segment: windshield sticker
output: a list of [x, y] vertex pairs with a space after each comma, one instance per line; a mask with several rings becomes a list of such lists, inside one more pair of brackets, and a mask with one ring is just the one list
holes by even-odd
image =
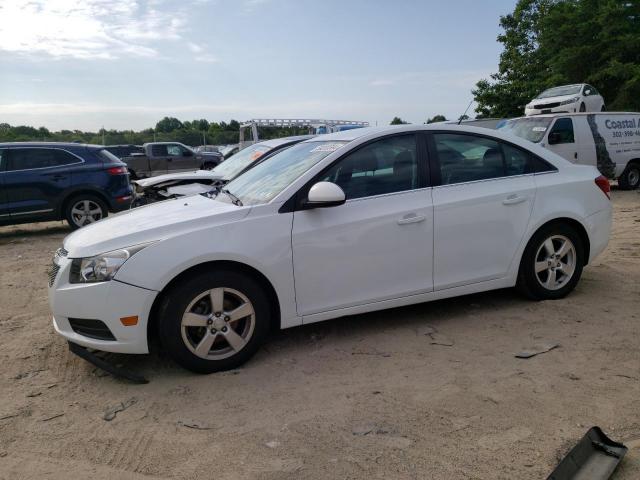
[[533, 130], [535, 132], [545, 132], [547, 129], [547, 127], [543, 127], [537, 126], [538, 127], [533, 127], [532, 131]]
[[333, 152], [342, 147], [345, 144], [339, 143], [324, 143], [320, 145], [319, 145], [310, 151], [313, 152]]

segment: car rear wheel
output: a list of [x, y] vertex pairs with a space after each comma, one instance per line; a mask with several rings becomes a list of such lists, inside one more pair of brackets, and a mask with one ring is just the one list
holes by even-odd
[[621, 176], [619, 177], [618, 182], [620, 189], [625, 190], [630, 190], [638, 188], [640, 185], [640, 163], [632, 163], [627, 165]]
[[84, 194], [72, 198], [66, 203], [65, 218], [73, 230], [77, 229], [100, 220], [108, 216], [108, 208], [104, 201], [94, 195], [88, 194]]
[[517, 286], [519, 290], [529, 297], [536, 300], [546, 300], [563, 298], [574, 289], [581, 276], [584, 263], [584, 249], [580, 237], [573, 228], [565, 224], [551, 224], [536, 232], [525, 249], [521, 262]]
[[266, 337], [270, 320], [270, 311], [267, 297], [259, 284], [250, 276], [229, 270], [202, 273], [185, 282], [182, 282], [168, 293], [160, 308], [159, 327], [160, 341], [171, 357], [183, 367], [197, 373], [211, 373], [235, 368], [241, 365], [254, 355]]

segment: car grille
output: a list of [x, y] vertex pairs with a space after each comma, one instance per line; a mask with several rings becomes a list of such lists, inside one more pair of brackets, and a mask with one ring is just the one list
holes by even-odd
[[52, 263], [48, 271], [48, 275], [49, 279], [48, 284], [50, 288], [53, 284], [55, 280], [60, 269], [60, 266], [54, 263]]
[[542, 104], [538, 104], [534, 105], [534, 108], [537, 109], [544, 109], [555, 108], [559, 106], [560, 106], [560, 102], [553, 102], [555, 103]]
[[67, 257], [68, 253], [64, 248], [59, 248], [55, 253], [54, 258], [48, 272], [49, 281], [48, 282], [50, 288], [55, 281], [55, 280], [60, 269], [60, 265], [56, 262], [56, 258], [62, 258]]

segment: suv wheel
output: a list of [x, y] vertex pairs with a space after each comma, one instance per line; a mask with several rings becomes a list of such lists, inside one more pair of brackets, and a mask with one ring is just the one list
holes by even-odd
[[267, 297], [259, 284], [251, 276], [228, 270], [201, 273], [178, 285], [169, 292], [160, 307], [159, 324], [160, 341], [171, 357], [183, 367], [197, 373], [209, 373], [236, 368], [253, 356], [266, 337], [270, 322], [270, 310]]
[[583, 267], [584, 250], [580, 237], [573, 228], [564, 224], [551, 224], [539, 230], [531, 239], [524, 252], [521, 262], [517, 285], [518, 289], [530, 298], [537, 300], [546, 300], [563, 298], [573, 290], [580, 278]]
[[630, 190], [638, 188], [640, 185], [640, 163], [629, 163], [619, 178], [618, 177], [618, 182], [620, 189], [625, 190]]
[[107, 217], [108, 215], [108, 209], [105, 203], [101, 199], [94, 195], [88, 194], [84, 194], [73, 197], [66, 204], [65, 217], [72, 229], [77, 229]]

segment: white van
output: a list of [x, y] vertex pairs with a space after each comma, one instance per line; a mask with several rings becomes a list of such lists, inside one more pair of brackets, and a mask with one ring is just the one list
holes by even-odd
[[570, 113], [546, 114], [505, 120], [497, 125], [497, 129], [537, 143], [574, 163], [597, 166], [602, 174], [610, 178], [617, 178], [621, 189], [634, 189], [640, 187], [640, 113], [597, 112], [599, 113]]

